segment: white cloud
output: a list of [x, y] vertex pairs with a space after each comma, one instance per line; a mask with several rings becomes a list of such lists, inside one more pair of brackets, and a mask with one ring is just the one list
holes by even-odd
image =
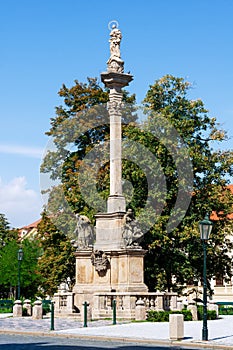
[[42, 208], [42, 202], [40, 194], [33, 190], [27, 188], [27, 183], [25, 177], [17, 177], [5, 184], [0, 177], [0, 213], [4, 214], [12, 227], [20, 227], [25, 226], [39, 219]]
[[0, 153], [7, 154], [21, 155], [31, 157], [37, 158], [41, 159], [42, 156], [44, 151], [42, 148], [30, 147], [22, 146], [18, 145], [0, 144]]

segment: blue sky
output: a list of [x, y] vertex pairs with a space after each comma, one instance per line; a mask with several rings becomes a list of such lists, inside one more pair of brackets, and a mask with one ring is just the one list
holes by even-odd
[[[87, 76], [98, 77], [106, 68], [106, 62], [109, 57], [109, 37], [108, 22], [114, 19], [118, 21], [123, 34], [121, 53], [125, 63], [125, 71], [130, 70], [135, 80], [129, 85], [129, 92], [136, 93], [138, 104], [142, 100], [149, 86], [157, 79], [168, 73], [183, 77], [192, 82], [194, 87], [191, 92], [191, 98], [201, 98], [212, 116], [216, 118], [228, 132], [229, 136], [233, 137], [233, 101], [232, 92], [233, 70], [232, 66], [233, 50], [233, 2], [229, 0], [176, 0], [113, 1], [101, 0], [97, 1], [63, 0], [0, 0], [0, 36], [1, 44], [0, 67], [0, 105], [1, 128], [0, 151], [0, 212], [6, 215], [12, 226], [17, 227], [26, 225], [38, 219], [42, 208], [42, 202], [40, 196], [39, 169], [42, 152], [49, 139], [44, 133], [49, 130], [51, 117], [55, 115], [55, 107], [62, 102], [57, 93], [63, 83], [71, 87], [75, 79], [84, 81]], [[224, 148], [233, 149], [232, 139], [225, 143]]]

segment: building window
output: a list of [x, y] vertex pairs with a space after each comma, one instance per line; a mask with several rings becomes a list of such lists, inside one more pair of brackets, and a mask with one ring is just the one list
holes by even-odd
[[223, 286], [223, 278], [224, 277], [220, 276], [216, 278], [215, 281], [215, 285], [218, 286]]

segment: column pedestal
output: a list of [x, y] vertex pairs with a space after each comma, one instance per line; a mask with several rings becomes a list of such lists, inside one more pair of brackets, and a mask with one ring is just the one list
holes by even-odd
[[125, 212], [126, 208], [126, 203], [125, 198], [124, 196], [116, 195], [111, 195], [108, 197], [107, 206], [107, 211], [108, 213]]
[[123, 221], [125, 212], [115, 212], [111, 213], [100, 213], [96, 214], [96, 242], [93, 249], [104, 250], [102, 251], [111, 250], [118, 250], [123, 248], [124, 244], [122, 236], [122, 229], [124, 224]]
[[74, 305], [80, 310], [84, 301], [88, 301], [92, 306], [94, 301], [93, 296], [95, 293], [126, 292], [138, 292], [144, 293], [148, 292], [148, 288], [144, 283], [144, 256], [146, 252], [145, 250], [138, 248], [128, 248], [130, 249], [110, 250], [103, 251], [106, 255], [109, 263], [106, 271], [98, 272], [92, 262], [92, 256], [93, 252], [90, 250], [79, 250], [75, 252], [76, 262], [76, 283], [73, 289], [74, 297]]

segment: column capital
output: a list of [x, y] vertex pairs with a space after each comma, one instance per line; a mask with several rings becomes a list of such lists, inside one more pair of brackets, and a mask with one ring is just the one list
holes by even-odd
[[128, 86], [131, 81], [133, 80], [133, 76], [129, 74], [120, 73], [114, 72], [104, 72], [102, 73], [101, 74], [101, 80], [105, 85], [107, 87], [111, 89], [112, 88], [117, 88], [121, 89], [126, 86]]

